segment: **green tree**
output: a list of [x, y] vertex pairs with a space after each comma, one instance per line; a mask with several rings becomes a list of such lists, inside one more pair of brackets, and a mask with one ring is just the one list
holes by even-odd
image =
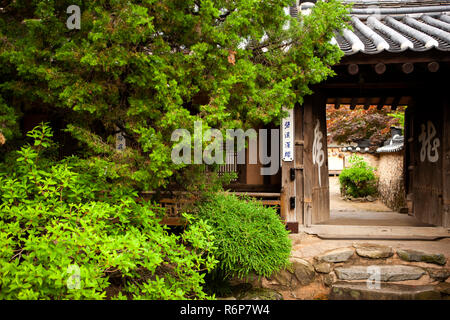
[[213, 269], [217, 262], [212, 254], [215, 249], [212, 228], [203, 221], [186, 215], [190, 225], [179, 235], [168, 233], [168, 227], [160, 224], [160, 209], [149, 202], [136, 200], [138, 193], [129, 188], [118, 186], [109, 192], [104, 192], [106, 177], [99, 176], [78, 160], [70, 157], [59, 162], [46, 161], [45, 151], [52, 147], [52, 132], [48, 126], [42, 124], [27, 135], [33, 139], [33, 144], [27, 144], [15, 153], [16, 167], [6, 168], [0, 164], [0, 252], [0, 299], [103, 299], [108, 298], [127, 299], [204, 299], [209, 298], [203, 290], [205, 272]]
[[[291, 4], [291, 0], [270, 1], [248, 0], [235, 1], [221, 0], [108, 0], [93, 1], [17, 0], [4, 3], [0, 16], [0, 130], [7, 140], [18, 136], [17, 123], [22, 114], [33, 108], [63, 118], [68, 131], [81, 143], [87, 157], [102, 170], [107, 166], [109, 173], [145, 188], [153, 189], [167, 185], [171, 181], [182, 181], [186, 174], [185, 165], [172, 163], [170, 156], [173, 143], [170, 139], [172, 131], [179, 128], [193, 129], [194, 120], [202, 120], [204, 130], [211, 126], [220, 129], [245, 128], [258, 124], [279, 121], [283, 106], [291, 107], [311, 92], [309, 85], [322, 81], [334, 72], [329, 68], [341, 58], [342, 52], [329, 42], [334, 30], [343, 28], [347, 20], [346, 9], [336, 0], [318, 2], [310, 15], [295, 19], [285, 14], [283, 9]], [[69, 30], [65, 23], [70, 16], [66, 11], [71, 4], [81, 7], [81, 29]], [[118, 129], [123, 131], [130, 147], [124, 153], [114, 150], [114, 136]]]
[[374, 152], [379, 145], [391, 136], [391, 126], [400, 126], [403, 130], [404, 126], [404, 122], [405, 106], [398, 107], [398, 110], [389, 112], [387, 109], [378, 110], [375, 106], [371, 106], [367, 111], [361, 107], [352, 110], [347, 106], [341, 106], [338, 110], [331, 106], [327, 106], [327, 122], [328, 138], [329, 142], [342, 143], [348, 143], [355, 142], [362, 139], [369, 139], [371, 143], [370, 150]]

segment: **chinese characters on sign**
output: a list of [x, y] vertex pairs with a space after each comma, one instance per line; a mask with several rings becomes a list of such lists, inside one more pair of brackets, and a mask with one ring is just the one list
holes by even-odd
[[294, 149], [293, 145], [294, 143], [294, 120], [293, 109], [287, 110], [289, 114], [288, 117], [282, 119], [282, 161], [293, 161]]

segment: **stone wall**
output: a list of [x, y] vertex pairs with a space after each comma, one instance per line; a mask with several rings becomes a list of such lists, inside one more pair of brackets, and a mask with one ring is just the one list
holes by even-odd
[[244, 280], [235, 279], [233, 284], [235, 289], [232, 296], [224, 297], [218, 299], [259, 300], [290, 300], [333, 299], [337, 300], [346, 299], [382, 300], [417, 299], [450, 299], [450, 270], [447, 257], [440, 253], [401, 249], [370, 243], [360, 243], [352, 246], [333, 249], [310, 258], [291, 256], [291, 267], [281, 271], [268, 278], [250, 277]]
[[347, 168], [351, 166], [349, 161], [352, 155], [356, 154], [357, 155], [363, 157], [364, 161], [365, 161], [371, 166], [377, 168], [379, 165], [379, 158], [378, 154], [369, 153], [361, 152], [341, 151], [341, 147], [329, 147], [328, 150], [329, 170], [338, 169], [336, 164], [335, 168], [332, 165], [333, 163], [342, 162], [342, 167]]
[[404, 186], [403, 167], [403, 151], [390, 153], [381, 153], [379, 158], [378, 169], [378, 174], [379, 178], [378, 185], [379, 199], [388, 207], [395, 211], [400, 211], [400, 209], [406, 207], [406, 203]]

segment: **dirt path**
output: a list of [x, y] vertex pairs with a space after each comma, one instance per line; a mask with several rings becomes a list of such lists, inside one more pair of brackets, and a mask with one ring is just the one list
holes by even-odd
[[340, 197], [339, 177], [330, 177], [330, 220], [329, 220], [320, 224], [342, 225], [381, 226], [415, 226], [419, 227], [432, 226], [419, 221], [415, 218], [406, 214], [401, 214], [397, 212], [394, 212], [379, 200], [371, 202], [359, 202], [344, 200]]
[[356, 211], [361, 211], [384, 212], [392, 212], [392, 210], [384, 205], [379, 199], [373, 202], [357, 202], [342, 200], [340, 194], [339, 177], [329, 177], [330, 191], [330, 209], [333, 211], [343, 211], [347, 212]]

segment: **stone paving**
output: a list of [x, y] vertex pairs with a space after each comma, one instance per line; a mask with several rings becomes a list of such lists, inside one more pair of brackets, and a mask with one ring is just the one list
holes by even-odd
[[[267, 278], [250, 277], [246, 282], [245, 290], [234, 295], [231, 299], [284, 299], [288, 300], [307, 299], [384, 299], [388, 300], [405, 299], [450, 299], [450, 238], [439, 241], [357, 241], [323, 240], [311, 235], [297, 234], [290, 236], [294, 244], [291, 258], [292, 266]], [[242, 280], [236, 279], [235, 284], [242, 287]]]

